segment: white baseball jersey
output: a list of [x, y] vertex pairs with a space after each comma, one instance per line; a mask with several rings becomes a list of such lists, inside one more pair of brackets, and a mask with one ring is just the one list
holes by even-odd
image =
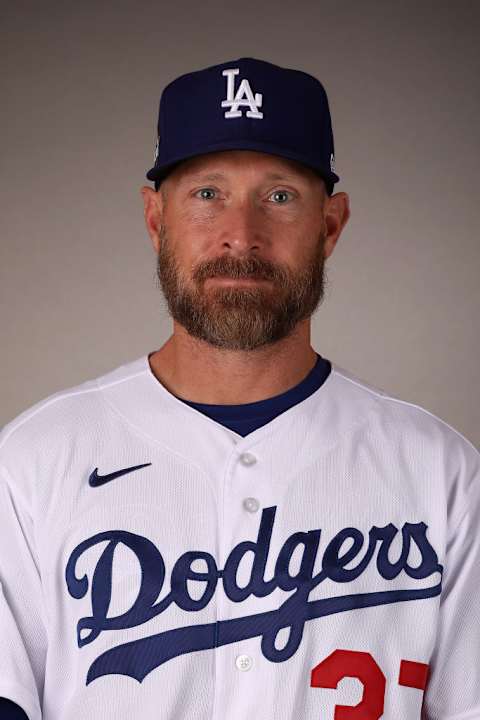
[[480, 455], [469, 441], [427, 410], [388, 395], [332, 363], [332, 371], [320, 389], [244, 438], [176, 398], [153, 376], [146, 355], [103, 376], [47, 398], [9, 423], [0, 436], [0, 694], [24, 707], [30, 720], [378, 720], [477, 720], [480, 716]]

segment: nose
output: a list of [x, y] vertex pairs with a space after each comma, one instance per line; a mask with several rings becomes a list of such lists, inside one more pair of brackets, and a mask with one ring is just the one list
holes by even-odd
[[221, 236], [222, 243], [224, 247], [228, 247], [232, 254], [241, 255], [247, 254], [253, 250], [258, 250], [265, 241], [265, 229], [260, 210], [252, 200], [245, 200], [244, 202], [240, 202], [233, 205], [226, 211], [222, 220], [224, 223]]

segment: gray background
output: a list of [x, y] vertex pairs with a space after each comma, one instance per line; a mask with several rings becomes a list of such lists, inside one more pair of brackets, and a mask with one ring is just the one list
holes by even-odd
[[161, 307], [160, 292], [155, 285], [155, 256], [143, 223], [143, 208], [139, 191], [153, 158], [158, 100], [163, 86], [181, 73], [248, 55], [311, 72], [325, 84], [332, 114], [339, 190], [349, 193], [352, 215], [327, 266], [329, 289], [313, 321], [313, 347], [322, 354], [372, 384], [429, 409], [480, 446], [479, 337], [479, 149], [480, 3], [471, 1], [299, 2], [119, 2], [24, 2], [1, 3], [2, 105], [1, 248], [0, 267], [1, 327], [0, 425], [51, 393], [97, 375], [161, 346], [171, 332], [171, 321]]

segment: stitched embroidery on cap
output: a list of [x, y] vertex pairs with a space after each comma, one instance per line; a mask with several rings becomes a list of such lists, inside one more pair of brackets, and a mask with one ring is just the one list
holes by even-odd
[[237, 91], [235, 95], [235, 76], [240, 73], [239, 67], [223, 70], [222, 75], [227, 77], [227, 98], [221, 102], [221, 107], [231, 107], [224, 115], [226, 119], [233, 118], [242, 117], [242, 112], [239, 107], [247, 106], [251, 109], [246, 112], [247, 117], [259, 119], [263, 119], [263, 113], [258, 110], [262, 105], [263, 96], [260, 92], [254, 95], [248, 80], [246, 78], [242, 79]]

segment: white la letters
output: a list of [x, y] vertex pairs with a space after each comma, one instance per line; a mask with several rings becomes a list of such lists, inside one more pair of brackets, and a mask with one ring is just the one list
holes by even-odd
[[227, 77], [227, 98], [221, 102], [221, 107], [230, 107], [230, 110], [225, 112], [225, 118], [234, 118], [242, 116], [242, 110], [238, 110], [240, 106], [249, 106], [250, 109], [245, 113], [247, 117], [259, 119], [263, 119], [263, 114], [258, 108], [262, 106], [263, 95], [257, 92], [254, 96], [248, 80], [243, 78], [239, 86], [236, 95], [234, 95], [235, 85], [234, 76], [238, 75], [240, 71], [239, 68], [232, 68], [223, 71], [222, 75]]

